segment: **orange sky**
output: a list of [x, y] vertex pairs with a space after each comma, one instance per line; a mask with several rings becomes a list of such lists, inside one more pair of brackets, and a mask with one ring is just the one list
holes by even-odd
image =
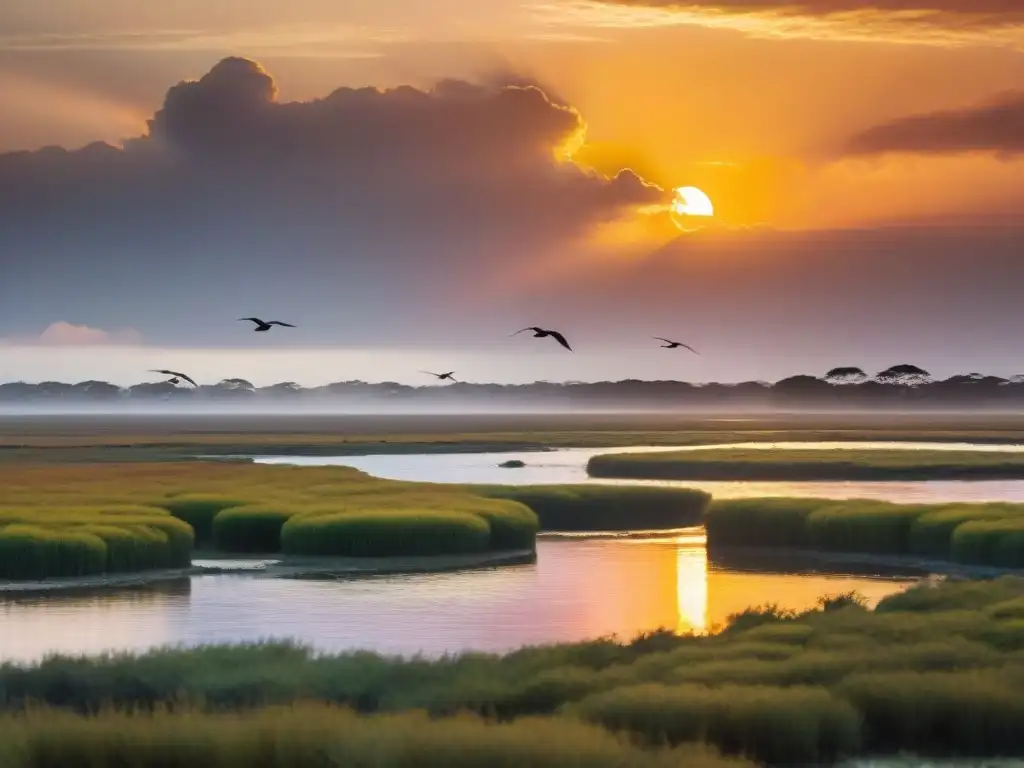
[[[765, 20], [758, 16], [675, 18], [664, 11], [563, 2], [532, 3], [504, 0], [485, 4], [456, 0], [426, 5], [416, 0], [384, 0], [373, 4], [319, 0], [154, 4], [109, 0], [41, 0], [0, 10], [0, 104], [6, 118], [0, 129], [0, 148], [28, 148], [47, 143], [78, 144], [140, 132], [168, 84], [201, 74], [221, 56], [235, 54], [261, 59], [274, 74], [284, 100], [322, 95], [339, 85], [424, 85], [437, 76], [479, 77], [504, 69], [535, 77], [580, 110], [588, 125], [589, 144], [579, 156], [607, 171], [629, 164], [649, 179], [671, 186], [693, 184], [710, 193], [723, 224], [769, 224], [790, 229], [865, 226], [909, 219], [983, 216], [1016, 212], [1024, 195], [1024, 164], [985, 155], [919, 159], [897, 156], [867, 160], [836, 160], [837, 151], [852, 134], [905, 114], [971, 106], [1018, 85], [1024, 72], [1024, 55], [1014, 46], [1020, 26], [1001, 33], [1001, 46], [987, 44], [995, 35], [900, 27], [877, 13], [844, 24], [807, 18]], [[859, 31], [873, 42], [843, 40]]]

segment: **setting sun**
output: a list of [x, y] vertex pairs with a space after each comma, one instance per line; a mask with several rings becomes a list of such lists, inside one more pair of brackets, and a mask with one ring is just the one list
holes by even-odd
[[710, 198], [702, 191], [695, 187], [683, 187], [676, 190], [676, 197], [672, 204], [672, 210], [676, 215], [685, 216], [691, 216], [710, 217], [714, 216], [714, 207]]

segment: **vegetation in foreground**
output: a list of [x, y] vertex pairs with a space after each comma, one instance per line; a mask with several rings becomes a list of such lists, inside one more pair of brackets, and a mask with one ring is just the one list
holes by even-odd
[[1024, 568], [1024, 505], [1007, 503], [898, 504], [869, 500], [842, 501], [799, 498], [722, 499], [712, 504], [705, 519], [709, 548], [728, 546], [811, 549], [819, 551], [914, 557], [1001, 568]]
[[614, 454], [593, 457], [588, 463], [587, 472], [594, 477], [685, 480], [792, 481], [983, 479], [1005, 479], [1024, 478], [1024, 454], [990, 451], [816, 449], [767, 449], [708, 448], [710, 449], [648, 454]]
[[539, 527], [576, 530], [649, 527], [668, 528], [699, 524], [710, 498], [704, 493], [687, 491], [556, 486], [534, 489], [484, 488], [379, 480], [351, 468], [278, 466], [222, 462], [0, 466], [0, 579], [40, 579], [188, 566], [194, 546], [229, 553], [365, 557], [431, 556], [534, 549]]
[[[322, 765], [554, 765], [716, 765], [711, 756], [656, 752], [661, 747], [707, 743], [721, 752], [775, 765], [828, 762], [850, 756], [905, 752], [946, 756], [1024, 756], [1024, 579], [1008, 577], [986, 582], [968, 581], [919, 586], [883, 600], [872, 612], [853, 594], [823, 599], [820, 609], [794, 615], [766, 605], [733, 617], [724, 631], [708, 636], [679, 636], [659, 631], [624, 644], [611, 639], [524, 649], [502, 656], [473, 653], [436, 660], [387, 658], [366, 651], [327, 656], [288, 644], [221, 646], [86, 658], [52, 657], [30, 666], [0, 665], [0, 744], [28, 766], [62, 765], [69, 755], [94, 755], [93, 765], [285, 765], [286, 756], [321, 747]], [[267, 728], [261, 759], [283, 761], [246, 763], [260, 729]], [[310, 729], [273, 727], [274, 720], [293, 724], [308, 717]], [[349, 708], [369, 719], [327, 710], [325, 704]], [[632, 747], [584, 724], [629, 738]], [[377, 740], [379, 752], [363, 754]]]
[[505, 766], [533, 768], [754, 768], [747, 760], [723, 757], [701, 744], [651, 751], [593, 725], [553, 718], [524, 718], [511, 723], [494, 723], [469, 715], [436, 720], [423, 713], [365, 716], [327, 705], [310, 703], [244, 712], [208, 714], [185, 710], [129, 715], [119, 711], [88, 718], [47, 710], [32, 711], [27, 717], [0, 717], [0, 763], [6, 768], [44, 768], [78, 765], [105, 768], [132, 766], [139, 768], [328, 768], [335, 766], [349, 768], [489, 768]]

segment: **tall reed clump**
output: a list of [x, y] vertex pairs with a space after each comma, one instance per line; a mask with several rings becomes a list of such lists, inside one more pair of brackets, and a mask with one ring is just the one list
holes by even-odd
[[705, 521], [709, 547], [730, 546], [804, 548], [828, 551], [885, 555], [913, 555], [995, 567], [1024, 567], [1024, 504], [898, 504], [867, 500], [834, 501], [825, 499], [769, 499], [720, 500], [712, 504]]
[[15, 579], [38, 579], [49, 577], [85, 576], [104, 573], [108, 549], [103, 540], [97, 536], [80, 530], [48, 528], [34, 525], [13, 524], [0, 529], [0, 577]]
[[213, 521], [221, 511], [246, 504], [243, 500], [211, 494], [193, 493], [186, 493], [159, 500], [155, 503], [172, 515], [186, 522], [194, 529], [197, 546], [207, 546], [213, 542]]
[[785, 498], [716, 499], [710, 506], [705, 517], [708, 546], [728, 545], [735, 546], [785, 547], [805, 547], [811, 544], [806, 520], [812, 513], [831, 502], [820, 499]]
[[998, 520], [973, 520], [959, 525], [953, 532], [951, 546], [953, 559], [962, 563], [1002, 567], [1019, 568], [1024, 567], [1024, 517], [1017, 517]]
[[489, 496], [521, 502], [536, 513], [542, 529], [560, 531], [580, 531], [662, 529], [681, 528], [700, 524], [711, 500], [710, 493], [692, 489], [603, 486], [566, 485], [562, 486], [489, 486], [473, 490]]
[[1003, 504], [951, 504], [928, 512], [918, 517], [912, 524], [909, 536], [910, 551], [915, 555], [939, 559], [952, 559], [952, 537], [955, 530], [964, 523], [983, 520], [999, 520], [1022, 514], [1024, 510], [1019, 505]]
[[574, 710], [584, 719], [617, 731], [622, 730], [638, 735], [650, 744], [706, 741], [727, 753], [737, 753], [772, 764], [795, 764], [828, 761], [857, 752], [860, 746], [860, 716], [853, 706], [823, 688], [725, 685], [719, 686], [647, 684], [620, 688], [583, 699]]
[[877, 554], [903, 555], [909, 552], [909, 535], [913, 523], [930, 508], [923, 505], [907, 505], [868, 501], [854, 501], [847, 503], [830, 504], [814, 511], [807, 519], [807, 531], [810, 547], [827, 551], [866, 552]]
[[24, 580], [94, 575], [148, 569], [187, 566], [190, 562], [192, 546], [192, 531], [189, 525], [156, 508], [103, 506], [94, 508], [62, 507], [0, 511], [0, 578]]
[[357, 557], [417, 556], [475, 553], [487, 551], [490, 540], [490, 526], [485, 519], [476, 515], [427, 509], [388, 509], [373, 508], [366, 510], [353, 510], [335, 514], [307, 515], [290, 518], [281, 529], [282, 550], [286, 553], [304, 555], [327, 555]]
[[283, 505], [246, 505], [227, 508], [217, 513], [212, 522], [212, 537], [215, 548], [221, 551], [235, 553], [276, 553], [281, 551], [281, 532], [284, 525], [289, 519], [297, 514], [297, 510]]
[[0, 717], [0, 758], [6, 768], [36, 768], [77, 765], [230, 768], [290, 768], [294, 766], [384, 768], [492, 768], [496, 766], [527, 766], [531, 768], [564, 768], [571, 765], [592, 768], [755, 768], [750, 762], [721, 756], [700, 744], [669, 750], [644, 750], [597, 727], [560, 718], [529, 718], [498, 725], [469, 715], [435, 720], [421, 713], [360, 717], [348, 711], [323, 705], [306, 704], [241, 713], [207, 714], [189, 711], [131, 715], [111, 711], [90, 718], [42, 709], [23, 717]]

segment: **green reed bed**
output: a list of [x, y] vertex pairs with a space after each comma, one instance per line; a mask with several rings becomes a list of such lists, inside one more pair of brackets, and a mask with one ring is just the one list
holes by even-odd
[[[937, 756], [1024, 757], [1024, 578], [923, 585], [885, 599], [871, 611], [849, 594], [823, 600], [820, 608], [796, 615], [761, 605], [733, 618], [726, 630], [707, 636], [678, 636], [663, 630], [624, 643], [611, 639], [527, 648], [503, 655], [471, 653], [437, 659], [387, 657], [367, 652], [320, 654], [293, 644], [245, 644], [73, 658], [55, 655], [33, 665], [0, 664], [0, 751], [1, 765], [57, 766], [87, 754], [95, 765], [554, 765], [702, 765], [717, 758], [700, 745], [769, 765], [821, 764], [841, 759], [907, 751]], [[378, 753], [358, 751], [376, 740]], [[658, 751], [672, 745], [697, 751]], [[370, 718], [328, 707], [345, 707]]]
[[513, 500], [487, 497], [459, 487], [377, 480], [355, 470], [341, 467], [313, 468], [194, 462], [190, 463], [21, 466], [0, 466], [0, 486], [6, 490], [0, 511], [0, 579], [37, 579], [84, 576], [189, 566], [194, 546], [229, 553], [283, 554], [358, 557], [426, 556], [533, 549], [539, 525], [535, 512]]
[[597, 727], [556, 718], [531, 718], [505, 724], [489, 723], [471, 715], [435, 721], [420, 713], [363, 717], [325, 705], [307, 704], [249, 712], [212, 715], [189, 711], [134, 715], [111, 712], [88, 718], [44, 710], [32, 712], [27, 718], [0, 717], [0, 763], [7, 768], [44, 768], [77, 765], [105, 768], [128, 766], [139, 768], [280, 768], [306, 767], [421, 768], [521, 768], [753, 768], [747, 761], [721, 757], [712, 750], [698, 745], [674, 749], [646, 750]]
[[591, 476], [617, 478], [721, 481], [798, 481], [980, 479], [1024, 479], [1024, 453], [1018, 454], [993, 451], [972, 451], [873, 449], [760, 449], [708, 448], [673, 452], [637, 454], [626, 453], [595, 456], [588, 462], [587, 471]]
[[106, 506], [93, 508], [71, 507], [52, 507], [34, 508], [17, 506], [0, 508], [0, 579], [37, 579], [51, 577], [73, 577], [158, 568], [181, 567], [189, 565], [193, 541], [192, 529], [163, 510], [156, 508]]
[[913, 505], [864, 500], [837, 501], [824, 499], [771, 499], [717, 500], [710, 507], [705, 520], [709, 547], [734, 546], [773, 548], [801, 548], [821, 551], [896, 556], [918, 556], [967, 564], [1007, 568], [1024, 567], [1024, 504], [969, 504]]
[[281, 530], [281, 542], [284, 553], [308, 555], [338, 555], [354, 557], [415, 556], [485, 552], [490, 546], [490, 526], [484, 518], [472, 514], [428, 509], [391, 509], [371, 508], [363, 510], [354, 509], [334, 514], [296, 516], [288, 520]]
[[558, 486], [488, 486], [477, 491], [490, 496], [522, 502], [537, 514], [542, 529], [564, 531], [667, 529], [699, 525], [711, 499], [710, 493], [693, 489], [568, 485]]

